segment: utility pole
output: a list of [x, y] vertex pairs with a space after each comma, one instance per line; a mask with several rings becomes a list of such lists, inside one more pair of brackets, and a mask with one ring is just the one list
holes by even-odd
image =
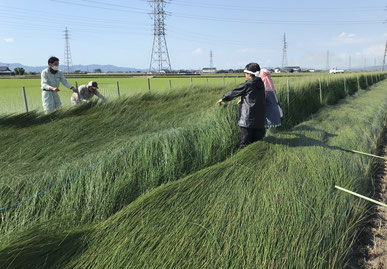
[[214, 66], [213, 62], [213, 58], [214, 54], [213, 56], [213, 52], [214, 51], [210, 50], [210, 68], [213, 68]]
[[64, 65], [67, 66], [67, 73], [68, 75], [71, 71], [72, 64], [72, 60], [70, 48], [70, 38], [69, 31], [66, 26], [66, 28], [64, 32], [65, 43], [64, 60]]
[[327, 50], [326, 66], [326, 70], [328, 70], [329, 72], [330, 68], [330, 64], [329, 57], [330, 57], [329, 53], [330, 55], [329, 50]]
[[349, 57], [349, 70], [351, 70], [351, 54]]
[[154, 21], [154, 37], [151, 58], [149, 71], [161, 72], [161, 71], [166, 69], [171, 71], [171, 65], [167, 46], [165, 34], [165, 19], [167, 15], [165, 11], [165, 7], [168, 0], [148, 0], [153, 10], [151, 14]]
[[386, 60], [387, 50], [387, 41], [386, 43], [385, 50], [383, 60], [382, 67], [382, 71], [384, 71], [385, 64]]
[[286, 33], [284, 33], [283, 38], [283, 49], [282, 66], [282, 70], [286, 70], [285, 69], [288, 65], [287, 52], [287, 48]]

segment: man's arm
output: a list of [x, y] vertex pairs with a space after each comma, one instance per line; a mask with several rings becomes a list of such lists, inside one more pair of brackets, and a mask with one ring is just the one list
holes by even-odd
[[246, 86], [245, 83], [243, 83], [236, 88], [228, 92], [222, 97], [222, 101], [226, 102], [229, 101], [233, 100], [238, 97], [243, 95], [246, 90]]
[[239, 96], [242, 96], [246, 90], [246, 83], [243, 83], [236, 88], [226, 93], [217, 103], [218, 105], [222, 105], [223, 102], [227, 102], [233, 100]]
[[97, 90], [96, 89], [95, 95], [99, 97], [100, 99], [105, 100], [105, 97]]
[[61, 71], [60, 76], [60, 80], [63, 85], [68, 88], [73, 90], [75, 92], [77, 91], [67, 80], [64, 76], [64, 75]]
[[223, 101], [225, 102], [233, 100], [238, 97], [241, 96], [242, 96], [246, 89], [246, 87], [245, 83], [243, 83], [236, 88], [226, 93], [222, 98]]

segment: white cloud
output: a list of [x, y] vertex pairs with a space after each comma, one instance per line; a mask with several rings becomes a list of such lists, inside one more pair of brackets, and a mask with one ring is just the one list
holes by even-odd
[[6, 38], [3, 40], [7, 43], [14, 43], [15, 39], [14, 41], [14, 38]]
[[200, 48], [198, 48], [193, 51], [192, 52], [193, 55], [203, 55], [204, 53], [204, 51]]
[[236, 53], [239, 54], [255, 54], [257, 53], [257, 49], [253, 48], [242, 48], [244, 49], [240, 49], [236, 50]]
[[358, 37], [356, 34], [351, 33], [341, 32], [341, 33], [330, 41], [328, 41], [328, 45], [332, 46], [336, 46], [352, 44], [359, 44], [364, 42], [367, 41], [363, 38]]
[[339, 35], [339, 38], [346, 39], [351, 39], [356, 37], [356, 36], [355, 34], [351, 34], [343, 32]]
[[380, 58], [384, 55], [385, 45], [383, 44], [375, 44], [377, 45], [373, 45], [364, 49], [362, 54], [367, 57], [376, 57]]

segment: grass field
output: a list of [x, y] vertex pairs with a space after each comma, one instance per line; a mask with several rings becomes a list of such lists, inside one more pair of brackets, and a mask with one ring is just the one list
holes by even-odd
[[[0, 79], [0, 93], [3, 97], [0, 101], [0, 113], [16, 113], [25, 112], [25, 107], [22, 89], [23, 85], [26, 89], [26, 93], [28, 102], [29, 110], [42, 110], [41, 96], [40, 79]], [[148, 92], [148, 82], [147, 78], [141, 77], [133, 77], [131, 78], [86, 78], [68, 79], [73, 86], [77, 81], [78, 85], [87, 84], [90, 80], [94, 80], [98, 82], [101, 94], [109, 98], [118, 98], [117, 81], [119, 82], [120, 92], [122, 96]], [[164, 92], [169, 90], [169, 80], [171, 80], [172, 89], [180, 88], [189, 86], [191, 83], [191, 78], [150, 78], [151, 92]], [[206, 78], [201, 78], [193, 77], [192, 80], [193, 85], [199, 85], [206, 86], [208, 81], [208, 85], [223, 85], [223, 79], [222, 77]], [[70, 98], [72, 91], [61, 85], [59, 94], [63, 105], [70, 106]], [[235, 85], [235, 83], [242, 83], [245, 79], [240, 77], [234, 79], [225, 77], [224, 83], [231, 85]]]
[[[29, 110], [42, 110], [40, 79], [4, 78], [0, 80], [0, 93], [2, 97], [0, 101], [0, 114], [26, 112], [22, 88], [25, 87], [26, 91], [27, 101]], [[108, 78], [104, 77], [98, 78], [91, 78], [79, 77], [77, 78], [70, 78], [69, 81], [74, 86], [76, 81], [79, 85], [86, 84], [91, 80], [96, 80], [99, 85], [101, 93], [108, 98], [113, 99], [118, 97], [117, 85], [117, 81], [119, 82], [120, 92], [122, 96], [148, 92], [148, 81], [146, 77], [114, 78]], [[170, 80], [172, 89], [180, 89], [191, 85], [191, 77], [175, 78], [166, 78], [160, 77], [150, 79], [151, 92], [162, 92], [169, 91], [169, 82]], [[213, 86], [226, 84], [229, 89], [238, 84], [244, 82], [244, 78], [239, 76], [235, 77], [225, 76], [224, 78], [219, 76], [211, 76], [204, 78], [197, 76], [192, 76], [192, 84], [198, 86]], [[323, 73], [311, 73], [307, 74], [294, 75], [289, 77], [285, 77], [274, 75], [273, 79], [276, 86], [279, 87], [289, 80], [291, 84], [304, 79], [318, 78], [319, 77], [324, 79], [329, 78], [329, 74]], [[59, 95], [64, 106], [70, 106], [70, 98], [72, 91], [61, 85]]]
[[[347, 77], [339, 76], [321, 80], [322, 95], [320, 100], [320, 81], [312, 78], [291, 83], [288, 107], [285, 83], [278, 84], [281, 102], [285, 111], [284, 130], [235, 154], [238, 141], [237, 106], [231, 105], [217, 109], [214, 104], [229, 88], [222, 86], [196, 86], [180, 90], [130, 96], [104, 103], [91, 103], [72, 109], [65, 109], [46, 115], [37, 112], [0, 117], [0, 207], [11, 205], [37, 194], [53, 182], [58, 182], [40, 196], [27, 201], [16, 208], [0, 213], [0, 263], [13, 268], [42, 268], [43, 264], [55, 268], [147, 268], [164, 267], [187, 268], [298, 268], [309, 264], [311, 268], [341, 268], [345, 261], [345, 256], [356, 233], [356, 224], [364, 217], [365, 204], [333, 191], [334, 183], [362, 192], [366, 189], [369, 159], [341, 151], [339, 146], [371, 152], [375, 149], [379, 133], [384, 125], [387, 95], [387, 83], [383, 82], [368, 91], [357, 91], [386, 77], [384, 73]], [[316, 114], [325, 104], [332, 105], [349, 94], [354, 96], [341, 101], [341, 105], [331, 106]], [[291, 129], [312, 115], [314, 118]]]

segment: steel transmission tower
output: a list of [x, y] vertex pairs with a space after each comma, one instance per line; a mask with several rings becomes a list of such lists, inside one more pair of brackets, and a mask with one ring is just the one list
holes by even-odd
[[213, 68], [214, 67], [213, 60], [213, 55], [214, 57], [213, 52], [211, 49], [210, 54], [210, 68]]
[[288, 65], [287, 52], [287, 46], [286, 35], [284, 32], [283, 39], [283, 52], [282, 63], [282, 67], [283, 71]]
[[171, 71], [171, 66], [165, 35], [165, 19], [167, 15], [165, 11], [165, 7], [168, 0], [148, 0], [153, 9], [151, 14], [154, 21], [154, 37], [151, 57], [150, 66], [149, 70], [159, 72], [166, 69]]
[[64, 36], [66, 41], [65, 42], [64, 62], [64, 65], [67, 66], [67, 74], [71, 72], [71, 68], [73, 64], [71, 57], [70, 44], [70, 36], [69, 31], [66, 26], [66, 28]]
[[349, 65], [348, 70], [351, 70], [351, 54], [349, 57]]
[[384, 71], [385, 64], [386, 62], [387, 48], [387, 41], [386, 43], [385, 50], [383, 59], [382, 68], [381, 70]]

